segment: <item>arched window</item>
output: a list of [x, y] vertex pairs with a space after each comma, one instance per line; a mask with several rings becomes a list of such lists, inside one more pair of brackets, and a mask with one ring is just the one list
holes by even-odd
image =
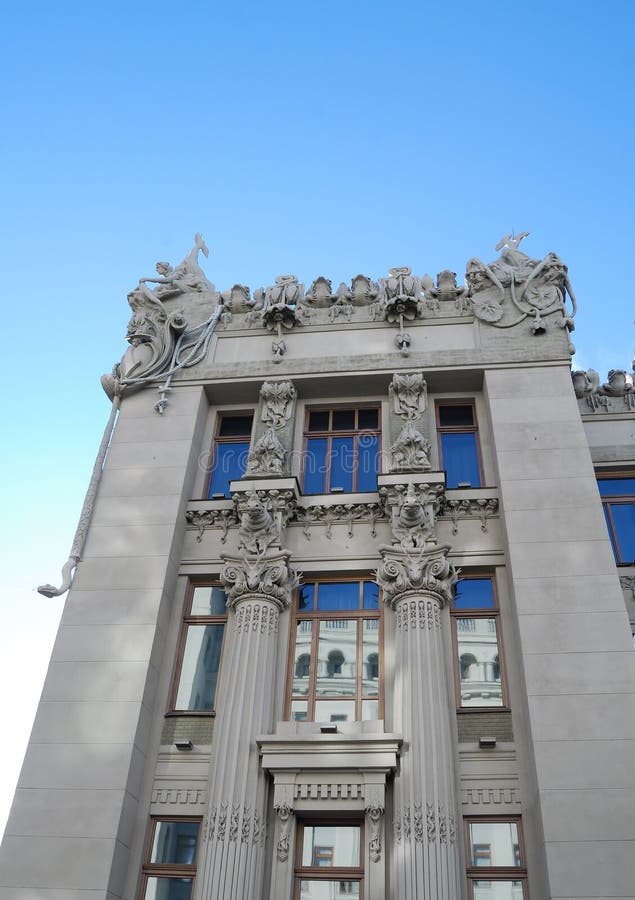
[[295, 677], [300, 678], [308, 678], [310, 671], [310, 654], [306, 653], [301, 655], [296, 659], [295, 672]]
[[331, 677], [342, 674], [342, 667], [345, 661], [344, 654], [338, 650], [333, 650], [328, 654], [327, 669], [327, 673], [328, 677]]

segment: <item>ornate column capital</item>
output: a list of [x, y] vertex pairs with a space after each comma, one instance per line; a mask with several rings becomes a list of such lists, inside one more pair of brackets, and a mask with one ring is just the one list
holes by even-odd
[[452, 589], [458, 578], [458, 570], [447, 560], [448, 546], [436, 546], [428, 550], [423, 549], [417, 552], [397, 546], [391, 547], [385, 546], [379, 548], [383, 558], [376, 574], [378, 583], [382, 589], [385, 602], [393, 609], [410, 593], [424, 594], [433, 598], [441, 607], [450, 601], [452, 594]]
[[270, 550], [260, 555], [252, 556], [246, 554], [239, 556], [223, 555], [224, 566], [221, 572], [221, 578], [226, 590], [228, 606], [235, 608], [241, 603], [248, 600], [269, 600], [281, 611], [290, 605], [292, 592], [299, 582], [298, 573], [288, 565], [291, 553], [287, 549]]

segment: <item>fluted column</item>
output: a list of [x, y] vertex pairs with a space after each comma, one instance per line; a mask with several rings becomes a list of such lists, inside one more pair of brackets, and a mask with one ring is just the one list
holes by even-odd
[[401, 765], [394, 784], [394, 861], [393, 881], [395, 900], [455, 900], [460, 896], [459, 859], [456, 841], [456, 802], [454, 780], [454, 755], [441, 624], [441, 609], [448, 600], [457, 574], [447, 559], [448, 547], [433, 547], [427, 550], [394, 546], [381, 548], [383, 561], [377, 573], [386, 603], [395, 611], [396, 627], [395, 668], [394, 730], [403, 734]]
[[261, 900], [263, 893], [264, 870], [265, 821], [267, 798], [267, 777], [260, 766], [255, 736], [271, 731], [274, 723], [274, 687], [279, 613], [290, 604], [290, 596], [296, 580], [294, 571], [288, 567], [289, 554], [287, 550], [269, 549], [263, 556], [226, 557], [222, 577], [227, 590], [228, 605], [233, 608], [233, 625], [223, 657], [222, 702], [215, 726], [212, 748], [212, 771], [209, 803], [196, 891], [197, 900]]

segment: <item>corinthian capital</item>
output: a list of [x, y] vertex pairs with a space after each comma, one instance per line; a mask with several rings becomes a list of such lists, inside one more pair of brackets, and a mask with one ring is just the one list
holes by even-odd
[[255, 556], [246, 555], [238, 557], [223, 555], [224, 566], [221, 572], [221, 578], [226, 590], [228, 605], [234, 607], [241, 601], [253, 597], [258, 597], [271, 600], [282, 610], [290, 605], [292, 592], [299, 582], [298, 573], [289, 566], [290, 553], [286, 550], [270, 550], [264, 554]]
[[385, 602], [394, 609], [402, 595], [412, 592], [422, 593], [432, 596], [442, 606], [451, 600], [453, 586], [458, 579], [458, 572], [447, 558], [449, 546], [440, 546], [427, 550], [415, 550], [384, 546], [380, 548], [382, 562], [377, 571], [377, 581], [382, 589]]

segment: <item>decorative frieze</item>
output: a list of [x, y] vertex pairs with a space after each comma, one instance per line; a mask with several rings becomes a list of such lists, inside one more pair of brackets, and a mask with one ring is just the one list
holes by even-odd
[[238, 524], [239, 519], [235, 509], [206, 509], [204, 510], [190, 510], [186, 511], [186, 521], [198, 531], [196, 540], [200, 543], [203, 537], [204, 531], [209, 528], [219, 527], [221, 530], [220, 542], [225, 544], [229, 528]]
[[481, 531], [486, 534], [488, 530], [487, 520], [493, 516], [498, 514], [499, 506], [498, 498], [485, 497], [454, 499], [448, 498], [446, 494], [441, 501], [438, 516], [450, 518], [452, 522], [452, 535], [458, 534], [458, 524], [461, 519], [476, 518], [480, 520]]
[[207, 791], [203, 789], [177, 788], [156, 788], [152, 790], [151, 801], [152, 805], [167, 806], [180, 805], [195, 806], [206, 803], [207, 799]]
[[354, 523], [365, 522], [370, 523], [370, 533], [372, 537], [376, 537], [376, 523], [387, 518], [385, 510], [379, 503], [367, 503], [349, 504], [344, 503], [340, 504], [298, 506], [295, 511], [293, 519], [303, 525], [303, 531], [307, 540], [311, 540], [311, 530], [314, 525], [326, 525], [325, 534], [327, 539], [332, 540], [332, 528], [334, 524], [342, 523], [347, 525], [349, 538], [354, 536]]
[[512, 806], [517, 807], [520, 802], [517, 796], [517, 790], [513, 788], [469, 788], [461, 791], [461, 801], [463, 806]]

